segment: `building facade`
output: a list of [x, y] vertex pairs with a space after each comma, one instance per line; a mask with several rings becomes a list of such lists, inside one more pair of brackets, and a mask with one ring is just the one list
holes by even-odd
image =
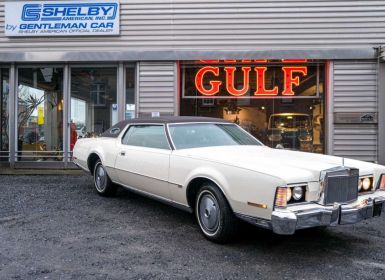
[[[385, 3], [381, 1], [227, 1], [205, 0], [199, 1], [173, 0], [109, 1], [105, 7], [98, 6], [98, 1], [76, 1], [0, 1], [0, 114], [1, 118], [0, 165], [18, 168], [71, 168], [71, 150], [79, 138], [97, 135], [120, 120], [141, 116], [176, 115], [198, 115], [225, 118], [236, 122], [269, 146], [328, 154], [385, 164], [385, 65], [381, 50], [385, 42]], [[107, 24], [96, 23], [98, 14]], [[21, 17], [18, 27], [12, 21]]]

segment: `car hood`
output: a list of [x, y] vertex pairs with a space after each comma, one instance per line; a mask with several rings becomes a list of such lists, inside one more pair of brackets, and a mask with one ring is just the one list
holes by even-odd
[[[222, 146], [218, 147], [211, 147], [187, 149], [174, 151], [175, 155], [183, 156], [206, 160], [223, 164], [230, 165], [274, 176], [283, 179], [287, 184], [315, 181], [319, 181], [321, 171], [337, 167], [343, 165], [343, 159], [339, 157], [279, 149], [274, 149], [264, 146]], [[360, 169], [360, 175], [366, 175], [373, 174], [373, 170], [377, 165], [370, 163], [349, 159], [344, 159], [344, 165], [348, 167], [356, 168]]]

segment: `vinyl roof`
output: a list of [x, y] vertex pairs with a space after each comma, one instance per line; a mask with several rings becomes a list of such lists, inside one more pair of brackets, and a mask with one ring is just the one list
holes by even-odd
[[[147, 124], [145, 123], [152, 124], [161, 124], [184, 123], [213, 123], [211, 122], [220, 123], [231, 123], [233, 122], [218, 118], [203, 117], [189, 116], [161, 116], [163, 117], [158, 117], [136, 118], [122, 121], [116, 124], [112, 127], [100, 135], [102, 137], [118, 137], [122, 129], [128, 124]], [[115, 130], [115, 133], [112, 132]]]
[[160, 117], [157, 117], [139, 118], [123, 121], [127, 124], [130, 123], [180, 123], [199, 122], [215, 122], [226, 123], [230, 123], [232, 122], [223, 119], [217, 118], [204, 117], [190, 116], [164, 116]]

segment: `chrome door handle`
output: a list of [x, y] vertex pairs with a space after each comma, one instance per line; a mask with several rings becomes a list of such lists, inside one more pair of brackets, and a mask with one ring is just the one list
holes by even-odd
[[121, 156], [125, 156], [126, 152], [125, 151], [121, 151], [120, 154]]

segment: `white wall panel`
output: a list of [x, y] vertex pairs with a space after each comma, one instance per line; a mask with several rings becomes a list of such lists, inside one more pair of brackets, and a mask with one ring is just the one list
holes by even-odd
[[4, 36], [4, 1], [0, 1], [0, 51], [32, 51], [44, 50], [48, 48], [52, 51], [133, 50], [140, 48], [144, 50], [154, 50], [158, 49], [173, 50], [190, 49], [194, 50], [210, 49], [227, 50], [247, 49], [245, 50], [307, 48], [354, 48], [380, 45], [385, 43], [385, 1], [343, 1], [317, 0], [278, 1], [244, 0], [235, 1], [225, 0], [202, 0], [198, 1], [184, 0], [121, 0], [121, 35], [109, 37], [80, 37], [61, 38], [57, 37], [35, 38], [8, 38]]
[[151, 112], [158, 112], [162, 115], [175, 115], [175, 104], [177, 84], [176, 62], [139, 62], [138, 65], [139, 69], [138, 74], [138, 90], [139, 116], [146, 116], [151, 115]]
[[[374, 113], [378, 112], [377, 74], [377, 63], [374, 61], [334, 61], [333, 101], [334, 113]], [[334, 155], [368, 161], [377, 161], [378, 157], [378, 128], [377, 124], [338, 124], [334, 124], [333, 139], [333, 153]]]

